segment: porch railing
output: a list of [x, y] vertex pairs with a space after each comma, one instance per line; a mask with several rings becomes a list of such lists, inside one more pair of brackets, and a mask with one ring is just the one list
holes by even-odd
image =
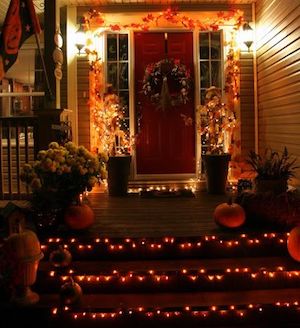
[[37, 140], [38, 118], [29, 116], [31, 117], [0, 117], [0, 199], [26, 199], [28, 196], [28, 189], [23, 182], [20, 181], [20, 175], [22, 167], [25, 163], [31, 163], [35, 160], [38, 148]]

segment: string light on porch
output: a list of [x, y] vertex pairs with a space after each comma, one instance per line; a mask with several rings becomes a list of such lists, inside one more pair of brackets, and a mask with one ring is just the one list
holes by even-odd
[[[248, 267], [231, 267], [217, 273], [213, 270], [206, 268], [202, 268], [198, 270], [190, 270], [184, 269], [180, 270], [163, 272], [154, 270], [149, 270], [146, 272], [136, 272], [132, 271], [126, 272], [121, 272], [114, 269], [115, 273], [108, 273], [96, 275], [77, 274], [67, 275], [61, 275], [57, 272], [53, 271], [48, 272], [50, 279], [58, 279], [62, 282], [68, 281], [70, 277], [79, 283], [84, 288], [88, 287], [93, 288], [105, 288], [112, 285], [116, 287], [124, 285], [133, 284], [138, 289], [147, 287], [151, 289], [153, 284], [163, 284], [169, 287], [181, 285], [185, 288], [198, 288], [202, 290], [213, 287], [217, 288], [220, 283], [230, 284], [238, 279], [242, 279], [245, 284], [252, 281], [263, 282], [269, 282], [279, 283], [283, 281], [299, 281], [300, 277], [300, 271], [296, 270], [290, 270], [280, 267], [270, 269], [262, 268], [254, 270]], [[255, 285], [251, 284], [251, 289], [255, 289]], [[209, 282], [212, 286], [208, 286]]]
[[183, 307], [163, 308], [147, 308], [140, 306], [129, 308], [103, 309], [98, 311], [80, 312], [76, 311], [74, 312], [68, 308], [53, 308], [51, 312], [52, 316], [69, 315], [69, 318], [76, 320], [111, 320], [122, 317], [129, 318], [139, 318], [162, 319], [196, 319], [200, 322], [208, 322], [214, 319], [232, 317], [239, 319], [252, 316], [257, 318], [257, 314], [263, 316], [266, 311], [267, 314], [274, 313], [280, 309], [288, 315], [290, 313], [295, 313], [299, 315], [299, 300], [293, 300], [288, 302], [275, 301], [274, 303], [268, 304], [252, 303], [246, 304], [215, 305], [199, 307], [187, 305]]
[[111, 238], [96, 238], [89, 243], [85, 243], [76, 238], [72, 238], [68, 240], [60, 238], [50, 238], [43, 243], [41, 247], [45, 254], [49, 253], [57, 245], [62, 245], [74, 255], [78, 254], [80, 256], [88, 253], [93, 254], [99, 254], [103, 257], [114, 254], [118, 257], [121, 253], [124, 256], [131, 256], [136, 254], [141, 251], [145, 254], [145, 250], [149, 256], [163, 256], [170, 252], [179, 259], [181, 256], [189, 254], [189, 256], [196, 257], [207, 254], [208, 249], [221, 254], [232, 249], [232, 252], [244, 252], [246, 248], [249, 254], [260, 252], [267, 246], [272, 245], [281, 251], [286, 250], [286, 244], [289, 233], [280, 233], [270, 232], [253, 237], [243, 233], [232, 239], [226, 239], [221, 236], [211, 235], [206, 235], [199, 238], [192, 238], [188, 240], [181, 238], [177, 238], [170, 236], [155, 239], [139, 238], [109, 239]]
[[[131, 29], [136, 30], [147, 31], [154, 27], [163, 27], [164, 23], [180, 26], [186, 29], [202, 31], [216, 31], [220, 29], [224, 26], [232, 26], [231, 40], [227, 43], [228, 53], [226, 56], [225, 73], [225, 90], [228, 100], [228, 106], [234, 111], [239, 96], [239, 66], [238, 62], [239, 54], [239, 50], [235, 41], [236, 36], [236, 32], [244, 22], [243, 12], [239, 10], [234, 10], [226, 12], [219, 12], [211, 17], [204, 17], [201, 19], [190, 17], [185, 13], [180, 13], [174, 8], [168, 8], [167, 10], [157, 13], [149, 13], [133, 23], [123, 24], [107, 22], [105, 14], [92, 8], [84, 18], [90, 32], [95, 31], [100, 28], [112, 31], [119, 31]], [[95, 89], [91, 93], [89, 102], [92, 114], [92, 122], [96, 131], [94, 143], [96, 148], [105, 148], [100, 144], [103, 144], [102, 131], [103, 121], [99, 116], [99, 112], [103, 106], [103, 101], [100, 92], [103, 94], [105, 88], [103, 87], [102, 82], [103, 73], [101, 68], [101, 79], [98, 75], [98, 81], [95, 80], [94, 66], [91, 64], [91, 73], [90, 78], [91, 88]], [[239, 154], [239, 142], [237, 137], [236, 148], [233, 153]], [[134, 137], [128, 137], [132, 143]], [[238, 130], [235, 135], [239, 135]]]

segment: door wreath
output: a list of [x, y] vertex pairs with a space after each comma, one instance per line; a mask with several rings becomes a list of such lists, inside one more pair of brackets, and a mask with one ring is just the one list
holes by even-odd
[[[151, 63], [146, 66], [143, 81], [142, 93], [150, 98], [151, 102], [156, 104], [163, 110], [171, 106], [175, 106], [185, 104], [189, 101], [189, 97], [188, 97], [191, 86], [191, 79], [190, 70], [178, 59], [164, 59], [155, 63]], [[171, 90], [169, 92], [169, 85]]]

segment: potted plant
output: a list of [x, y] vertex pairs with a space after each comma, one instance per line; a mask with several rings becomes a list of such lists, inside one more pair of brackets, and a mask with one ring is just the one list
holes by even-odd
[[37, 227], [43, 230], [50, 228], [57, 223], [57, 215], [65, 212], [70, 205], [80, 205], [80, 194], [86, 191], [90, 191], [94, 185], [98, 182], [99, 170], [99, 164], [98, 157], [90, 152], [83, 146], [78, 147], [71, 142], [67, 142], [64, 147], [55, 142], [51, 142], [47, 150], [40, 150], [37, 156], [37, 160], [33, 165], [25, 164], [21, 173], [21, 180], [25, 182], [32, 192], [31, 197], [32, 210], [35, 214]]
[[279, 153], [275, 151], [270, 148], [266, 148], [264, 153], [262, 156], [258, 154], [253, 151], [250, 151], [247, 161], [251, 166], [255, 172], [256, 176], [254, 180], [255, 186], [255, 190], [258, 192], [272, 192], [275, 194], [279, 194], [287, 191], [288, 183], [289, 179], [295, 176], [295, 170], [300, 166], [295, 166], [296, 158], [292, 159], [288, 153], [287, 147], [284, 147], [283, 151]]
[[232, 144], [232, 136], [236, 123], [235, 113], [222, 101], [222, 90], [213, 86], [206, 90], [205, 99], [205, 104], [199, 107], [197, 112], [200, 117], [198, 120], [198, 127], [201, 137], [201, 143], [205, 145], [204, 151], [206, 149], [205, 154], [202, 150], [202, 160], [205, 172], [208, 192], [214, 194], [220, 194], [225, 193], [227, 180], [229, 161], [231, 160], [230, 147]]

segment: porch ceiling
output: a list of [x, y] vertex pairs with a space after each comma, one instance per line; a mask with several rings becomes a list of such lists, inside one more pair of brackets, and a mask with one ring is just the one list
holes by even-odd
[[[155, 5], [164, 4], [162, 5], [171, 4], [178, 5], [182, 4], [186, 5], [191, 4], [195, 4], [199, 5], [204, 4], [249, 4], [254, 2], [257, 0], [174, 0], [113, 0], [60, 0], [59, 2], [61, 6], [69, 5], [74, 6], [92, 6], [111, 5], [113, 6], [130, 4], [135, 5], [142, 5], [149, 4]], [[1, 26], [5, 18], [8, 7], [11, 0], [0, 0], [0, 26]], [[37, 14], [43, 13], [44, 4], [44, 0], [33, 0], [36, 10]]]

